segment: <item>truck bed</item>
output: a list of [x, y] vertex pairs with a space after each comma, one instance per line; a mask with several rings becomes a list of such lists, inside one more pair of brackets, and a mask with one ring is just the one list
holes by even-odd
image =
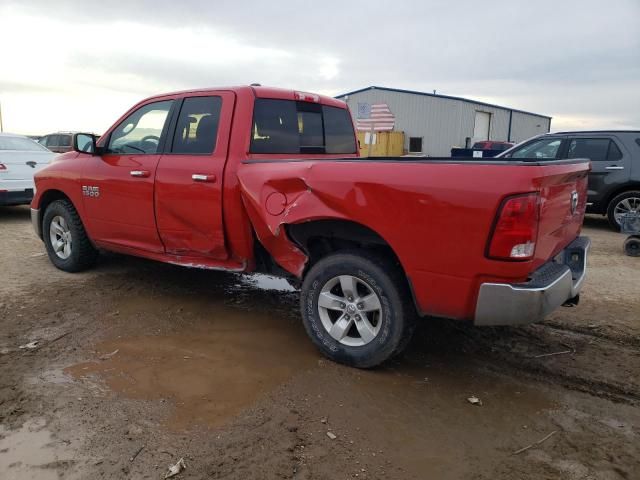
[[[401, 157], [351, 158], [258, 158], [254, 156], [244, 161], [238, 172], [244, 203], [260, 240], [285, 269], [297, 275], [303, 270], [306, 256], [283, 239], [282, 232], [288, 225], [326, 219], [341, 219], [367, 227], [381, 236], [393, 249], [409, 278], [421, 313], [456, 318], [472, 318], [479, 284], [486, 281], [524, 282], [538, 268], [556, 255], [579, 235], [586, 206], [586, 190], [589, 161], [584, 159], [545, 161], [537, 159]], [[524, 261], [499, 261], [487, 258], [486, 251], [498, 209], [506, 196], [539, 191], [540, 199], [540, 216], [537, 243], [533, 259]], [[284, 204], [281, 214], [268, 213], [267, 202], [275, 192]], [[572, 195], [577, 192], [578, 203], [572, 211]]]

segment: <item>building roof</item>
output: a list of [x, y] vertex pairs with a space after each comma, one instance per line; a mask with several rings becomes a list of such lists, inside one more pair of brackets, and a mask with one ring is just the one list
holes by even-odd
[[546, 118], [551, 120], [553, 118], [549, 116], [512, 108], [502, 106], [479, 101], [472, 100], [460, 97], [451, 96], [432, 93], [423, 92], [401, 89], [377, 86], [370, 86], [364, 88], [349, 92], [337, 96], [335, 97], [341, 99], [346, 96], [351, 95], [369, 90], [378, 90], [417, 95], [441, 98], [460, 101], [470, 103], [508, 110], [525, 114]]

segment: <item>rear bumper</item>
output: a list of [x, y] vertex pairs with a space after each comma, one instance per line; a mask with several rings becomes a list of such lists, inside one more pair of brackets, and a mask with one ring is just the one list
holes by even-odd
[[30, 204], [33, 197], [33, 188], [28, 188], [30, 189], [4, 191], [0, 190], [0, 205], [19, 205]]
[[528, 282], [520, 284], [492, 283], [484, 283], [480, 287], [476, 308], [474, 323], [481, 326], [498, 325], [524, 325], [539, 321], [558, 307], [579, 295], [586, 276], [586, 258], [591, 241], [586, 237], [578, 237], [553, 259], [534, 272]]

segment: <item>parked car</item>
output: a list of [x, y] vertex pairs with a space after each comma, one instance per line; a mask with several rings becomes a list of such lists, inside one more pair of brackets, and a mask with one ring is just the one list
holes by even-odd
[[[41, 137], [38, 141], [40, 144], [46, 147], [50, 150], [57, 153], [65, 153], [73, 150], [73, 146], [78, 134], [82, 133], [84, 132], [56, 132], [58, 133], [49, 134]], [[86, 138], [87, 136], [81, 138]]]
[[5, 133], [0, 133], [0, 205], [12, 205], [29, 204], [33, 198], [34, 188], [34, 174], [50, 162], [55, 155], [44, 147], [24, 136]]
[[482, 141], [474, 143], [471, 149], [478, 150], [487, 150], [504, 151], [514, 146], [514, 143], [502, 141]]
[[588, 158], [592, 161], [588, 187], [587, 213], [592, 213], [606, 215], [612, 228], [620, 231], [620, 222], [623, 215], [627, 213], [640, 212], [640, 131], [577, 131], [575, 132], [559, 132], [537, 136], [501, 154], [505, 158], [522, 158], [557, 159]]
[[456, 158], [464, 157], [467, 158], [471, 157], [478, 158], [489, 158], [494, 157], [513, 146], [514, 144], [509, 142], [491, 141], [481, 141], [473, 144], [472, 148], [463, 148], [455, 147], [451, 149], [451, 157]]
[[93, 266], [100, 248], [188, 267], [243, 272], [261, 271], [290, 277], [301, 284], [301, 313], [306, 330], [317, 347], [332, 360], [359, 367], [372, 367], [403, 351], [414, 329], [416, 314], [472, 320], [477, 325], [525, 324], [539, 320], [562, 304], [575, 305], [585, 276], [585, 264], [589, 240], [579, 236], [586, 204], [588, 160], [493, 159], [468, 161], [404, 157], [359, 158], [351, 116], [344, 102], [320, 95], [257, 86], [179, 92], [150, 98], [133, 107], [98, 141], [86, 135], [90, 153], [82, 151], [78, 134], [74, 151], [64, 154], [36, 176], [37, 193], [32, 203], [33, 225], [55, 267], [73, 273]]

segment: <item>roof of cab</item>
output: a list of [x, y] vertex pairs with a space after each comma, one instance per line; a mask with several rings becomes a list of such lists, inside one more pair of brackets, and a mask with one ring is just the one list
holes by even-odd
[[211, 92], [216, 91], [232, 91], [237, 92], [250, 89], [256, 98], [263, 98], [307, 101], [346, 109], [347, 105], [344, 101], [328, 96], [297, 90], [263, 86], [256, 84], [251, 85], [216, 87], [212, 87], [186, 90], [182, 91], [170, 92], [152, 96], [144, 100], [168, 96]]

